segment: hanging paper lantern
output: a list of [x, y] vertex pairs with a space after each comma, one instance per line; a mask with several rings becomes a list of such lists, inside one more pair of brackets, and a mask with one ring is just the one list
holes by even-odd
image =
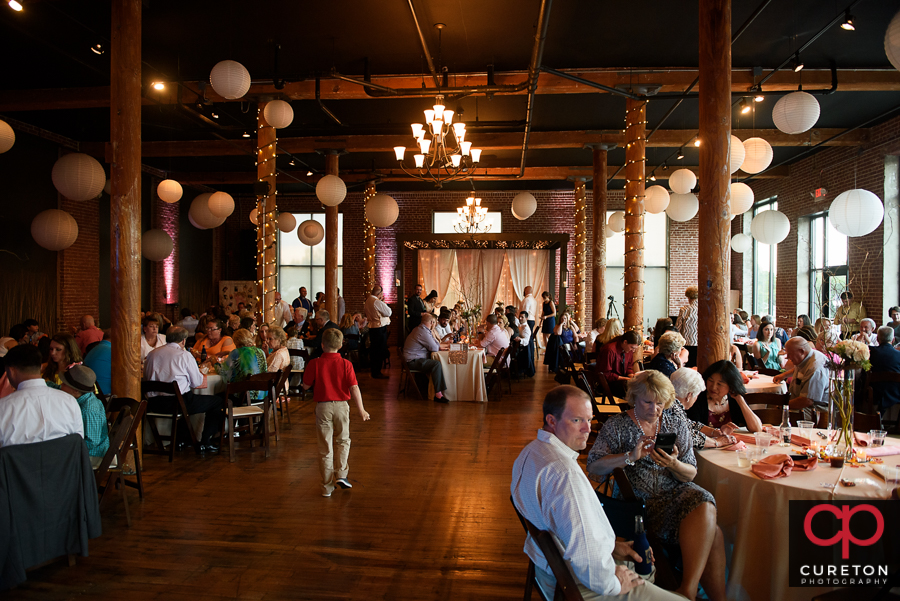
[[289, 233], [293, 231], [297, 224], [296, 219], [294, 215], [288, 212], [281, 212], [278, 217], [278, 227], [281, 231], [285, 233]]
[[746, 173], [751, 174], [759, 173], [767, 168], [771, 164], [774, 154], [771, 145], [766, 141], [761, 138], [756, 137], [749, 138], [743, 142], [745, 153], [745, 159], [740, 169]]
[[336, 206], [340, 204], [346, 196], [346, 184], [338, 176], [332, 175], [326, 175], [319, 180], [316, 186], [316, 193], [317, 197], [323, 205], [330, 206]]
[[229, 60], [225, 60], [216, 64], [211, 71], [210, 76], [210, 83], [215, 91], [224, 98], [229, 99], [237, 99], [243, 97], [249, 90], [251, 83], [250, 75], [246, 68], [241, 64], [235, 61]]
[[249, 216], [250, 220], [254, 225], [258, 225], [257, 214], [258, 216], [258, 209], [254, 208], [251, 212]]
[[235, 205], [234, 201], [230, 194], [220, 191], [212, 194], [208, 200], [208, 207], [210, 212], [215, 216], [224, 219], [234, 212]]
[[514, 197], [512, 204], [512, 210], [515, 217], [520, 220], [523, 220], [527, 219], [534, 214], [537, 206], [537, 202], [533, 195], [527, 192], [521, 192]]
[[213, 214], [209, 209], [208, 202], [212, 194], [210, 193], [205, 193], [196, 197], [192, 202], [189, 212], [189, 216], [193, 218], [193, 223], [198, 227], [205, 229], [209, 229], [217, 227], [224, 223], [226, 217], [219, 217]]
[[753, 205], [755, 199], [753, 191], [747, 184], [740, 182], [730, 183], [730, 210], [734, 216], [742, 214], [749, 210]]
[[81, 153], [72, 153], [60, 157], [53, 166], [51, 177], [54, 185], [60, 194], [68, 199], [76, 201], [85, 201], [97, 198], [101, 193], [107, 180], [105, 171], [99, 162], [91, 156]]
[[107, 180], [103, 188], [103, 192], [110, 196], [111, 196], [111, 180]]
[[193, 216], [189, 213], [188, 215], [188, 219], [191, 224], [191, 225], [200, 230], [203, 230], [210, 229], [205, 227], [201, 226], [194, 220]]
[[672, 173], [669, 179], [669, 186], [674, 193], [679, 194], [685, 194], [690, 193], [697, 183], [697, 177], [693, 172], [687, 169], [679, 169]]
[[610, 215], [608, 219], [607, 225], [613, 232], [618, 233], [625, 231], [625, 213], [622, 211], [617, 211]]
[[751, 223], [751, 236], [761, 243], [769, 245], [777, 244], [783, 241], [787, 236], [790, 231], [790, 223], [787, 217], [779, 211], [775, 210], [769, 210], [758, 213], [753, 219]]
[[292, 107], [288, 102], [281, 100], [275, 100], [267, 103], [263, 111], [265, 121], [270, 125], [277, 129], [288, 127], [292, 122], [294, 115]]
[[608, 224], [606, 227], [605, 225], [605, 234], [607, 239], [612, 237], [616, 234], [609, 228]]
[[900, 70], [900, 12], [898, 12], [890, 22], [887, 28], [884, 41], [884, 47], [887, 58], [896, 69]]
[[170, 256], [174, 248], [174, 242], [167, 232], [161, 229], [152, 229], [142, 233], [141, 244], [142, 254], [148, 261], [160, 261]]
[[514, 217], [519, 220], [522, 220], [522, 218], [518, 215], [517, 214], [514, 208], [515, 207], [511, 207], [511, 212]]
[[15, 142], [15, 134], [13, 129], [4, 121], [0, 120], [0, 153], [4, 153], [12, 148]]
[[743, 233], [738, 233], [733, 236], [731, 240], [731, 246], [732, 250], [738, 253], [744, 253], [752, 247], [752, 237]]
[[309, 246], [314, 246], [320, 243], [323, 239], [325, 234], [323, 226], [318, 222], [312, 219], [302, 222], [299, 226], [297, 230], [298, 237], [301, 242]]
[[370, 198], [366, 205], [365, 209], [366, 219], [376, 227], [389, 227], [396, 221], [399, 215], [399, 208], [395, 199], [387, 195], [377, 193], [374, 197]]
[[670, 219], [680, 222], [686, 222], [693, 218], [697, 213], [699, 209], [699, 199], [693, 194], [687, 193], [685, 194], [672, 194], [666, 212]]
[[729, 167], [732, 174], [739, 170], [745, 159], [746, 153], [743, 142], [738, 138], [732, 134], [731, 139], [731, 144], [729, 158]]
[[160, 199], [167, 203], [173, 203], [179, 201], [183, 194], [183, 189], [178, 181], [167, 179], [160, 182], [157, 189], [157, 193]]
[[829, 209], [829, 219], [836, 230], [849, 237], [857, 237], [864, 236], [874, 231], [882, 221], [884, 216], [884, 207], [878, 196], [868, 190], [860, 189], [854, 189], [842, 193], [835, 198]]
[[778, 129], [787, 134], [797, 134], [805, 132], [812, 128], [818, 120], [820, 113], [820, 106], [815, 97], [808, 93], [801, 91], [797, 91], [782, 97], [774, 104], [772, 115], [774, 123]]
[[46, 249], [53, 251], [63, 250], [69, 247], [76, 241], [78, 234], [78, 225], [74, 218], [67, 212], [56, 209], [48, 209], [36, 215], [31, 224], [31, 234], [36, 243]]
[[659, 185], [653, 185], [645, 190], [644, 208], [647, 213], [656, 214], [661, 213], [666, 210], [670, 201], [669, 192], [663, 187]]

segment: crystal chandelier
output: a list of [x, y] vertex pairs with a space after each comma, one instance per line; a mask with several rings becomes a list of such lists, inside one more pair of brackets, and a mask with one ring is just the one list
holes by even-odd
[[466, 130], [465, 123], [459, 121], [453, 122], [454, 111], [445, 108], [442, 95], [437, 95], [435, 104], [432, 109], [424, 110], [426, 124], [411, 123], [412, 132], [419, 152], [413, 155], [415, 170], [411, 171], [403, 164], [406, 147], [402, 146], [394, 147], [395, 156], [402, 170], [408, 175], [414, 178], [435, 183], [437, 188], [441, 188], [443, 183], [466, 178], [474, 173], [475, 165], [480, 161], [481, 149], [472, 147], [472, 142], [465, 140]]
[[470, 234], [487, 233], [491, 228], [491, 224], [486, 224], [482, 227], [482, 222], [487, 218], [488, 208], [480, 206], [481, 198], [470, 197], [466, 199], [466, 205], [457, 208], [458, 215], [457, 220], [454, 224], [455, 231], [459, 233]]

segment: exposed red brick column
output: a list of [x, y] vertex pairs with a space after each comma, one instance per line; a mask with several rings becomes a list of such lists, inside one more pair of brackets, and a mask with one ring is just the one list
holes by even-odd
[[[68, 200], [59, 195], [59, 209], [67, 212], [73, 216], [78, 225], [78, 236], [74, 244], [66, 249], [57, 253], [57, 331], [68, 331], [79, 325], [81, 316], [88, 314], [99, 320], [99, 283], [97, 275], [99, 267], [99, 206], [96, 200], [81, 202]], [[109, 327], [110, 324], [98, 324], [99, 327]], [[56, 332], [46, 332], [51, 335]]]
[[158, 181], [154, 179], [151, 184], [152, 195], [151, 216], [151, 229], [163, 229], [172, 239], [174, 243], [174, 248], [172, 254], [162, 261], [149, 261], [151, 272], [151, 306], [152, 310], [166, 315], [175, 322], [173, 315], [166, 313], [168, 306], [179, 302], [179, 204], [183, 199], [175, 203], [166, 203], [159, 198], [156, 192]]

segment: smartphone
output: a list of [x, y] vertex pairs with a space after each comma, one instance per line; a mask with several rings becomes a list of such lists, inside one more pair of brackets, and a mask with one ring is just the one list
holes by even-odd
[[677, 434], [673, 432], [669, 433], [662, 433], [657, 434], [654, 447], [671, 455], [674, 451], [674, 446], [677, 438]]

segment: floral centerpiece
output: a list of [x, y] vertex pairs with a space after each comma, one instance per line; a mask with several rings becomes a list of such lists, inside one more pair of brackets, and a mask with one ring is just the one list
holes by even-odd
[[481, 315], [481, 304], [476, 304], [470, 307], [467, 302], [463, 302], [463, 309], [460, 313], [460, 316], [466, 321], [468, 340], [473, 340], [475, 335], [476, 328], [479, 322]]
[[870, 371], [871, 367], [869, 347], [865, 343], [851, 340], [842, 340], [833, 346], [827, 347], [826, 364], [830, 371], [830, 424], [837, 434], [835, 440], [835, 454], [849, 457], [852, 452], [853, 442], [854, 387], [856, 370]]

